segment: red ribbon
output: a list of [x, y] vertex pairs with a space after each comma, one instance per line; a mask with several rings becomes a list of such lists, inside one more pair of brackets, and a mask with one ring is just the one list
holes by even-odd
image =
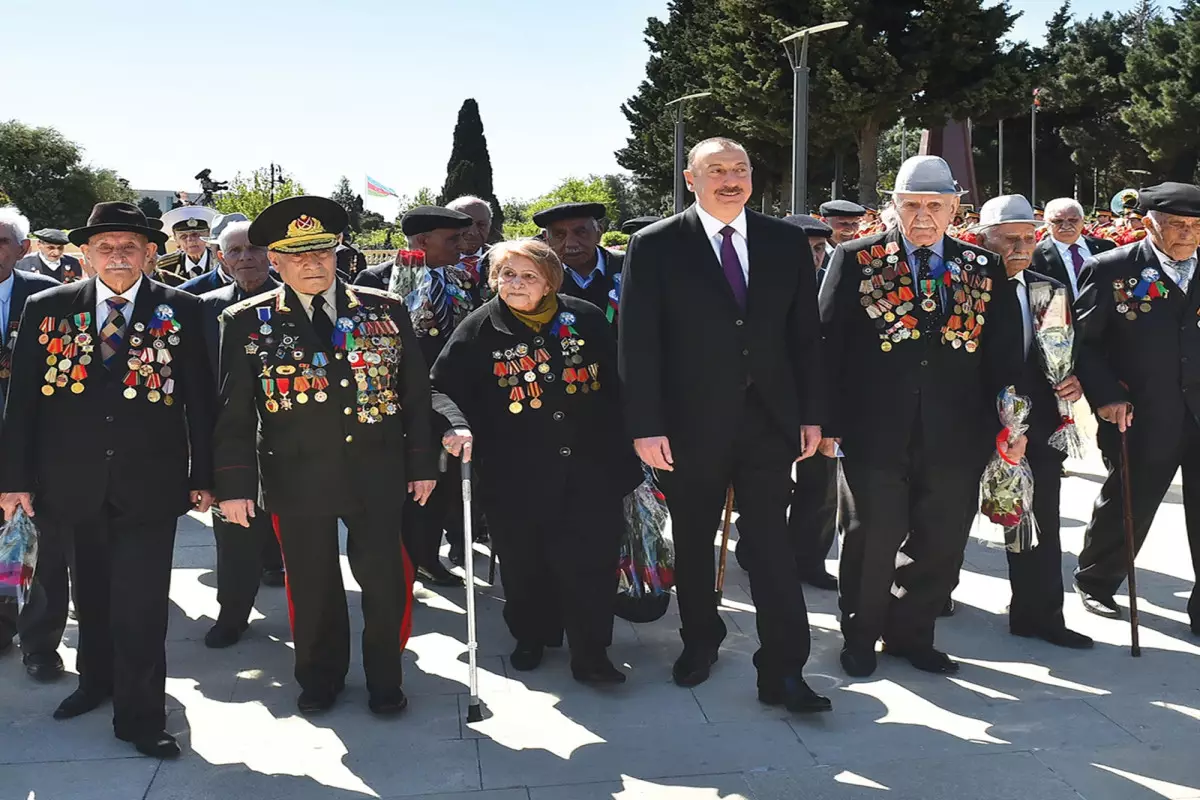
[[996, 446], [997, 452], [1004, 461], [1011, 465], [1017, 465], [1019, 462], [1010, 458], [1002, 447], [1006, 444], [1010, 434], [1010, 429], [1006, 427], [996, 436]]

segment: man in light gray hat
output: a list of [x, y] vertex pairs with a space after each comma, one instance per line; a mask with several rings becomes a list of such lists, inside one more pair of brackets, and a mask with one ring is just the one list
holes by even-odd
[[[978, 481], [1001, 427], [996, 417], [995, 397], [1021, 374], [1021, 310], [996, 254], [945, 235], [958, 209], [961, 192], [944, 159], [919, 155], [901, 165], [892, 195], [898, 221], [896, 229], [849, 242], [836, 248], [820, 296], [830, 374], [830, 420], [821, 451], [830, 456], [840, 442], [845, 490], [845, 538], [840, 570], [844, 670], [853, 677], [866, 677], [876, 670], [875, 643], [882, 637], [887, 654], [904, 658], [920, 670], [943, 674], [957, 672], [957, 664], [934, 647], [934, 624], [955, 584], [970, 521], [976, 510]], [[1000, 445], [1014, 459], [1024, 454], [1023, 436], [1012, 446]], [[902, 549], [910, 563], [897, 569], [897, 551]]]
[[[218, 216], [213, 219], [209, 235], [203, 239], [207, 247], [216, 249], [216, 259], [210, 259], [213, 268], [188, 280], [179, 286], [180, 290], [199, 296], [221, 288], [233, 282], [233, 277], [226, 271], [221, 255], [219, 242], [221, 234], [233, 222], [248, 222], [248, 217], [238, 212]], [[265, 264], [265, 250], [261, 259]]]
[[1083, 396], [1079, 379], [1073, 375], [1055, 386], [1047, 379], [1044, 359], [1034, 340], [1035, 326], [1029, 298], [1047, 286], [1064, 292], [1064, 310], [1070, 308], [1072, 294], [1069, 287], [1058, 279], [1029, 270], [1038, 242], [1036, 232], [1041, 225], [1027, 199], [1017, 194], [994, 198], [982, 206], [979, 224], [972, 228], [982, 246], [999, 254], [1021, 309], [1024, 344], [1024, 368], [1015, 385], [1018, 393], [1032, 400], [1026, 455], [1035, 479], [1033, 509], [1038, 529], [1038, 543], [1034, 548], [1020, 553], [1007, 552], [1012, 593], [1009, 615], [1010, 632], [1016, 636], [1039, 638], [1056, 645], [1081, 650], [1094, 646], [1090, 638], [1067, 628], [1064, 622], [1059, 509], [1062, 467], [1066, 454], [1048, 443], [1062, 422], [1058, 399], [1073, 403]]

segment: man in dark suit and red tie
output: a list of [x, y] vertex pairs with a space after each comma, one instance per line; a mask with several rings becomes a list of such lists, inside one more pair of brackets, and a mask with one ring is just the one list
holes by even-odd
[[1046, 204], [1045, 213], [1048, 233], [1036, 247], [1030, 267], [1033, 271], [1052, 278], [1070, 287], [1072, 299], [1077, 298], [1086, 277], [1083, 271], [1086, 260], [1116, 247], [1113, 241], [1083, 235], [1085, 221], [1083, 207], [1074, 198], [1064, 197], [1055, 199]]
[[707, 680], [726, 632], [716, 603], [713, 539], [728, 487], [733, 484], [740, 512], [739, 535], [750, 544], [749, 573], [761, 646], [755, 657], [760, 701], [796, 712], [827, 711], [832, 704], [805, 684], [802, 671], [811, 649], [807, 612], [786, 526], [793, 461], [815, 455], [825, 412], [815, 278], [807, 236], [797, 227], [744, 208], [752, 190], [750, 159], [742, 145], [723, 137], [702, 141], [690, 151], [685, 178], [697, 201], [690, 209], [643, 229], [632, 238], [626, 255], [620, 311], [619, 359], [629, 425], [639, 457], [660, 474], [673, 520], [683, 652], [673, 667], [675, 683], [689, 688]]

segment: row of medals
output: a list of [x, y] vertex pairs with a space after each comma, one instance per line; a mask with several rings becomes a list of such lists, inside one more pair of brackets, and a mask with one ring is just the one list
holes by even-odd
[[[537, 381], [539, 376], [549, 385], [557, 380], [549, 365], [550, 355], [545, 349], [545, 337], [535, 336], [532, 343], [536, 349], [531, 358], [529, 345], [522, 343], [503, 351], [493, 351], [494, 371], [499, 387], [511, 387], [508, 410], [513, 414], [519, 414], [523, 409], [522, 402], [528, 394], [530, 408], [537, 410], [544, 405], [540, 397], [542, 390]], [[601, 387], [598, 377], [599, 365], [594, 363], [586, 367], [581, 352], [585, 342], [581, 337], [568, 335], [560, 339], [564, 363], [563, 380], [566, 384], [565, 393], [570, 394], [598, 391]]]
[[[1116, 311], [1130, 321], [1137, 320], [1139, 310], [1142, 314], [1151, 312], [1152, 306], [1148, 299], [1144, 299], [1141, 303], [1129, 302], [1138, 300], [1132, 293], [1133, 288], [1139, 283], [1138, 278], [1128, 278], [1129, 289], [1125, 289], [1125, 282], [1121, 280], [1113, 280], [1114, 297], [1116, 304]], [[1167, 297], [1167, 290], [1163, 289], [1162, 297]]]
[[[95, 345], [92, 336], [85, 330], [90, 322], [90, 315], [83, 315], [86, 319], [74, 330], [66, 318], [55, 327], [55, 318], [48, 317], [43, 320], [40, 327], [41, 332], [38, 342], [46, 347], [47, 353], [46, 362], [48, 369], [44, 376], [45, 383], [40, 390], [44, 396], [51, 396], [57, 388], [66, 388], [69, 384], [71, 393], [79, 394], [85, 390], [83, 380], [86, 376], [86, 367], [92, 363]], [[52, 336], [56, 330], [62, 336]], [[71, 376], [72, 371], [75, 375], [73, 384]]]

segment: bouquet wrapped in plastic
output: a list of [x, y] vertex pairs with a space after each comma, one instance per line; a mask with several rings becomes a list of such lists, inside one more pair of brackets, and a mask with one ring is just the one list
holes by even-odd
[[0, 598], [16, 598], [19, 604], [23, 605], [32, 582], [36, 566], [38, 545], [38, 535], [34, 522], [19, 508], [13, 518], [0, 527]]
[[662, 617], [669, 607], [671, 590], [674, 583], [674, 562], [672, 545], [664, 534], [669, 516], [664, 497], [655, 484], [653, 476], [648, 471], [642, 484], [624, 499], [625, 528], [620, 549], [618, 593], [616, 607], [616, 615], [631, 622], [651, 622]]
[[997, 449], [984, 471], [981, 481], [981, 511], [990, 521], [1004, 528], [1004, 548], [1012, 552], [1024, 552], [1035, 546], [1037, 534], [1036, 521], [1033, 512], [1033, 500], [1034, 478], [1027, 459], [1011, 460], [1001, 449], [1001, 443], [1013, 444], [1027, 429], [1026, 421], [1031, 407], [1029, 398], [1016, 394], [1015, 387], [1009, 386], [998, 395], [997, 404], [1002, 430], [997, 437]]
[[[1034, 323], [1036, 345], [1042, 355], [1048, 381], [1055, 386], [1073, 375], [1075, 366], [1074, 351], [1075, 333], [1071, 321], [1070, 301], [1067, 287], [1055, 287], [1045, 282], [1035, 282], [1029, 288], [1029, 301]], [[1084, 456], [1084, 442], [1072, 415], [1071, 404], [1059, 398], [1058, 403], [1060, 422], [1048, 443], [1073, 459]]]

